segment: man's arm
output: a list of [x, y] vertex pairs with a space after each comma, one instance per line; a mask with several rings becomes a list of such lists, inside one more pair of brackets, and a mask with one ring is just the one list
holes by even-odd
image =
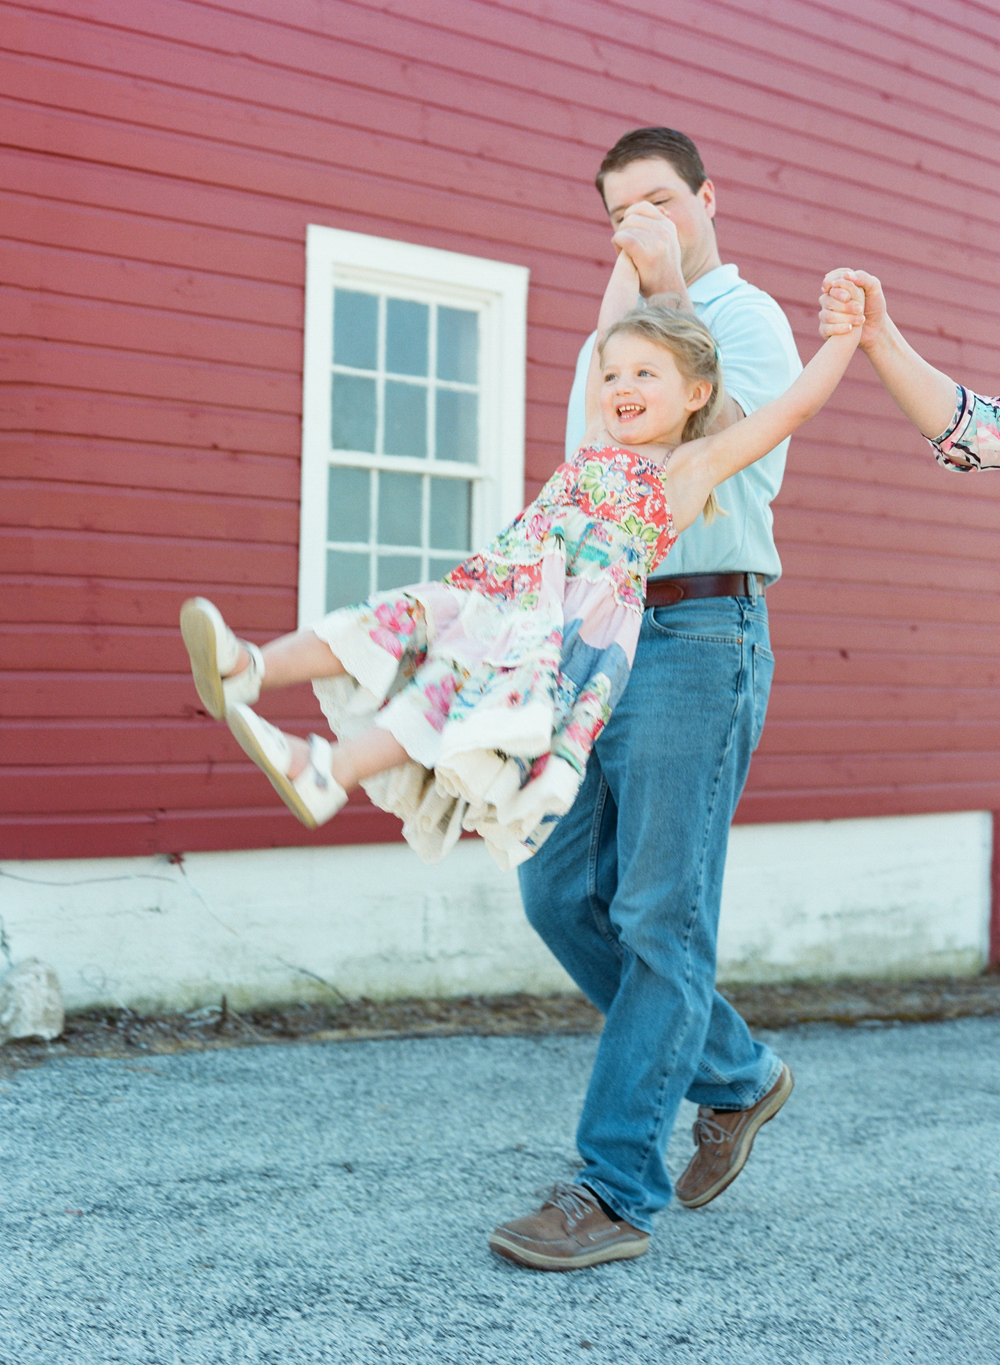
[[665, 213], [650, 203], [642, 201], [631, 206], [612, 239], [617, 251], [627, 250], [638, 272], [640, 294], [651, 304], [659, 304], [690, 312], [695, 312], [683, 275], [681, 252], [675, 225]]
[[585, 391], [593, 350], [596, 344], [597, 335], [595, 331], [584, 343], [577, 358], [571, 391], [567, 408], [564, 444], [565, 459], [569, 460], [573, 454], [585, 441], [586, 424], [585, 409]]
[[723, 391], [722, 399], [714, 417], [706, 432], [707, 436], [716, 434], [732, 426], [746, 415], [741, 407], [727, 392]]

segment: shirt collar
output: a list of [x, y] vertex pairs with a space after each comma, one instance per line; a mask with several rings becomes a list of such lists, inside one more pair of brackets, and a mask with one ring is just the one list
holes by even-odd
[[737, 265], [730, 263], [715, 268], [701, 276], [688, 287], [688, 293], [693, 303], [704, 306], [710, 304], [729, 292], [742, 282]]

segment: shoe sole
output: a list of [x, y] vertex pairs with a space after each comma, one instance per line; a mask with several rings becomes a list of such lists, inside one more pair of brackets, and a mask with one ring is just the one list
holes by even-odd
[[719, 1195], [733, 1182], [743, 1169], [749, 1157], [755, 1137], [761, 1127], [778, 1113], [792, 1092], [794, 1085], [794, 1078], [790, 1069], [784, 1063], [779, 1082], [779, 1087], [742, 1134], [736, 1149], [734, 1163], [724, 1175], [705, 1191], [691, 1199], [685, 1199], [678, 1195], [678, 1201], [683, 1207], [691, 1209], [703, 1206]]
[[215, 628], [212, 619], [201, 603], [200, 599], [192, 599], [184, 603], [180, 615], [181, 633], [190, 658], [194, 684], [200, 699], [212, 717], [221, 721], [225, 716], [225, 699], [218, 665]]
[[288, 777], [275, 768], [260, 743], [255, 731], [246, 721], [240, 710], [229, 711], [226, 718], [232, 733], [244, 751], [267, 777], [286, 805], [304, 825], [311, 829], [318, 828], [317, 822]]
[[493, 1233], [489, 1240], [490, 1249], [499, 1255], [527, 1268], [558, 1272], [586, 1268], [599, 1264], [617, 1260], [638, 1258], [648, 1250], [649, 1242], [628, 1243], [602, 1248], [570, 1258], [550, 1256], [540, 1252], [532, 1252]]

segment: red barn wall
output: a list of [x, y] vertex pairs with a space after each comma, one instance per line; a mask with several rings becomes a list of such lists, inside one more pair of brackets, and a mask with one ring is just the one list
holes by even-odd
[[[824, 6], [807, 0], [675, 0], [665, 18], [610, 0], [218, 0], [44, 0], [0, 6], [0, 243], [3, 289], [0, 617], [0, 856], [35, 858], [395, 838], [395, 823], [361, 805], [313, 837], [291, 819], [221, 727], [199, 715], [176, 625], [179, 602], [196, 589], [214, 597], [237, 628], [258, 640], [295, 626], [305, 225], [316, 222], [530, 266], [527, 470], [531, 492], [559, 460], [572, 362], [593, 320], [611, 255], [592, 176], [602, 154], [628, 127], [665, 122], [694, 136], [719, 189], [721, 253], [783, 304], [806, 355], [814, 348], [818, 279], [833, 264], [861, 264], [883, 275], [897, 320], [925, 354], [980, 389], [997, 390], [1000, 298], [998, 91], [1000, 14], [974, 0], [851, 0]], [[1000, 807], [1000, 481], [945, 475], [858, 358], [827, 411], [794, 440], [776, 528], [787, 575], [770, 596], [778, 667], [771, 714], [739, 815], [760, 821]], [[315, 711], [305, 690], [269, 710], [304, 729]]]

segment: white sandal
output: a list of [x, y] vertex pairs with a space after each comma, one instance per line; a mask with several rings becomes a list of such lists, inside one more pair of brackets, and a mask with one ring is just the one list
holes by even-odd
[[[252, 643], [238, 639], [227, 625], [218, 609], [207, 599], [197, 597], [184, 602], [180, 615], [181, 632], [190, 657], [194, 682], [199, 696], [209, 713], [216, 719], [223, 719], [228, 709], [238, 704], [251, 704], [259, 698], [264, 672], [264, 660], [259, 647]], [[241, 647], [250, 655], [250, 666], [234, 674]]]
[[227, 710], [226, 718], [234, 737], [248, 755], [266, 775], [292, 812], [308, 827], [315, 828], [332, 818], [348, 801], [348, 794], [333, 777], [331, 771], [332, 745], [316, 734], [309, 735], [310, 761], [300, 775], [293, 780], [287, 776], [292, 754], [288, 736], [278, 728], [261, 718], [248, 705], [238, 704]]

